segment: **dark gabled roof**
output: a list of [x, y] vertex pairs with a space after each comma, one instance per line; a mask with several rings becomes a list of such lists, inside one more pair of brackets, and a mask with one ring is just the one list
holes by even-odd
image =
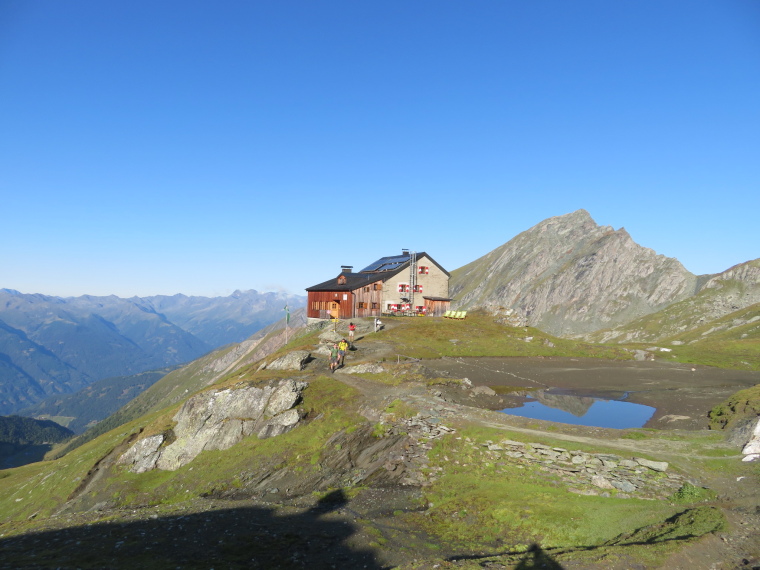
[[[382, 279], [382, 277], [375, 274], [363, 273], [342, 272], [336, 277], [306, 289], [306, 291], [351, 291], [363, 286], [373, 283]], [[342, 275], [346, 278], [345, 283], [339, 285], [338, 281]]]
[[[342, 272], [336, 277], [306, 289], [306, 291], [352, 291], [358, 288], [380, 280], [384, 281], [409, 268], [410, 256], [407, 252], [400, 255], [381, 258], [358, 272]], [[416, 254], [418, 260], [422, 257], [426, 257], [450, 278], [450, 273], [441, 266], [430, 256], [424, 252], [420, 252]], [[342, 285], [337, 282], [342, 275], [347, 279]]]

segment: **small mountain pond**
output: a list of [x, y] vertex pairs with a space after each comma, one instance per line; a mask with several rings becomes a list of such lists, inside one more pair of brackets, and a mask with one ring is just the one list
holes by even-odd
[[620, 429], [635, 428], [643, 427], [656, 412], [656, 408], [650, 406], [628, 402], [623, 400], [610, 400], [599, 398], [583, 396], [577, 396], [565, 393], [551, 393], [551, 391], [538, 391], [534, 397], [527, 397], [522, 405], [518, 407], [511, 407], [500, 410], [504, 413], [529, 418], [563, 423], [567, 424]]

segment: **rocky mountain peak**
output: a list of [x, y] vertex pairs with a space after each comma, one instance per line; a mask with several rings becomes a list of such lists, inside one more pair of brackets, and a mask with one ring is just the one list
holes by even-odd
[[581, 334], [622, 323], [657, 311], [674, 302], [694, 294], [697, 287], [697, 278], [685, 269], [678, 260], [666, 257], [635, 243], [626, 230], [598, 225], [584, 209], [547, 219], [484, 256], [452, 273], [451, 294], [460, 308], [513, 309], [526, 318], [529, 324], [556, 335]]

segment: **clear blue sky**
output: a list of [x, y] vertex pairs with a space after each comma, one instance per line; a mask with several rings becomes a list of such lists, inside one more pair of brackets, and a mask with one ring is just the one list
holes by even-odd
[[585, 208], [598, 224], [626, 228], [636, 243], [680, 260], [693, 274], [715, 273], [760, 256], [760, 0], [665, 0], [303, 1], [1, 0], [0, 5], [0, 287], [57, 295], [229, 294], [237, 288], [296, 292], [336, 275], [342, 263], [360, 267], [405, 248], [428, 252], [449, 271], [471, 262], [546, 218]]

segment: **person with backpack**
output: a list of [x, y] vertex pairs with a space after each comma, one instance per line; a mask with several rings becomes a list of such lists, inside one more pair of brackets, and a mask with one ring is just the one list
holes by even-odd
[[343, 338], [338, 345], [339, 363], [342, 368], [344, 361], [345, 355], [348, 348], [348, 342]]
[[330, 370], [333, 374], [338, 365], [339, 357], [339, 353], [338, 344], [334, 343], [330, 350]]

